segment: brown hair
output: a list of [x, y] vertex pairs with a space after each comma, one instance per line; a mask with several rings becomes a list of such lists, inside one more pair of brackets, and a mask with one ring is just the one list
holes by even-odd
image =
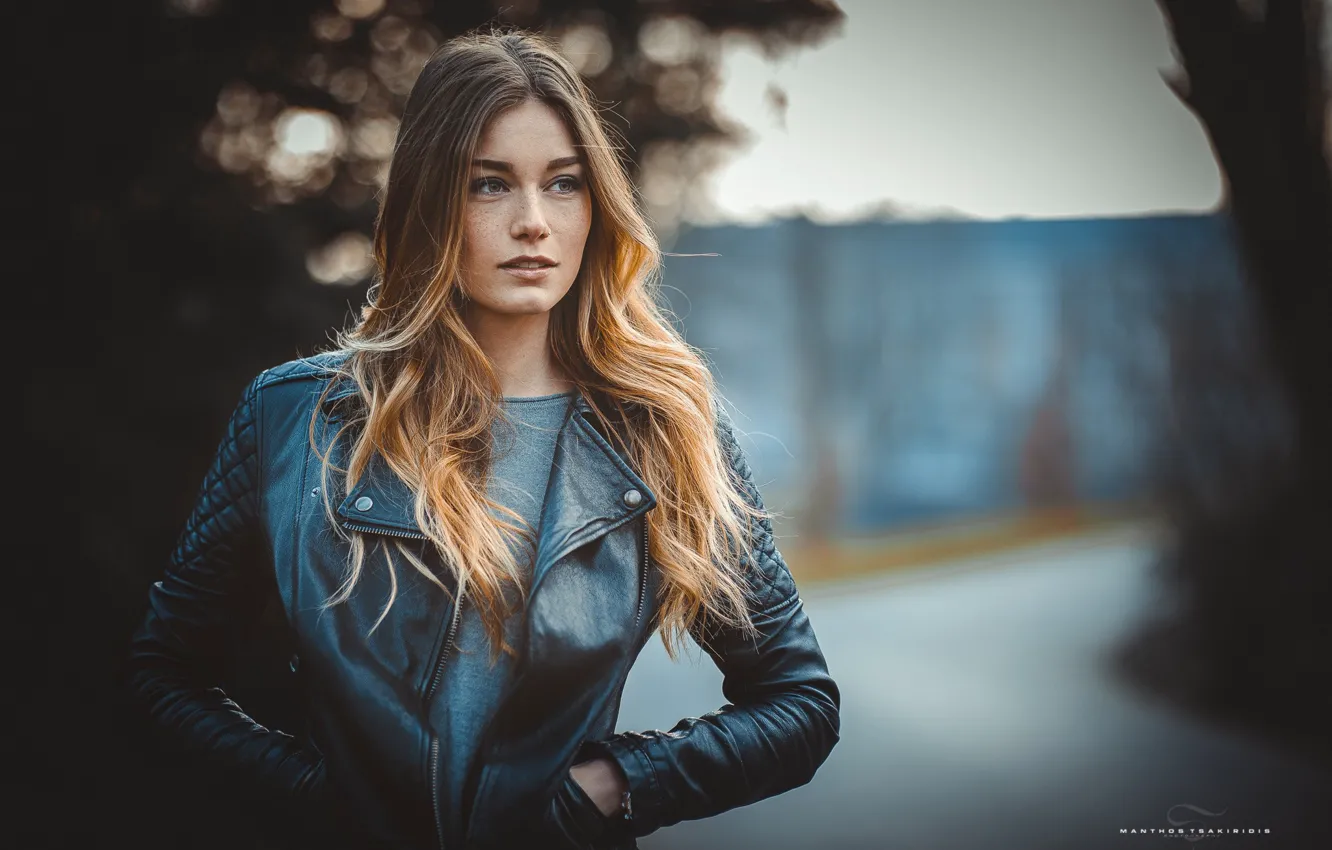
[[[638, 208], [633, 185], [586, 84], [550, 43], [527, 32], [472, 34], [453, 39], [434, 52], [412, 89], [402, 119], [374, 234], [376, 279], [358, 323], [335, 341], [348, 354], [339, 370], [359, 386], [361, 412], [341, 425], [354, 430], [342, 492], [350, 492], [376, 452], [415, 493], [415, 519], [479, 609], [496, 656], [503, 649], [503, 623], [511, 609], [506, 584], [523, 591], [510, 540], [531, 534], [516, 523], [495, 520], [492, 510], [522, 518], [486, 497], [490, 425], [499, 413], [501, 388], [488, 360], [462, 320], [458, 284], [469, 170], [483, 130], [498, 113], [534, 98], [552, 107], [566, 124], [583, 158], [594, 212], [581, 268], [571, 290], [551, 312], [550, 335], [553, 355], [609, 431], [616, 432], [596, 399], [605, 399], [624, 425], [619, 447], [659, 499], [648, 516], [651, 556], [665, 578], [658, 608], [663, 640], [672, 655], [699, 614], [750, 630], [739, 541], [751, 539], [749, 524], [763, 513], [744, 500], [718, 439], [715, 382], [702, 353], [687, 344], [656, 305], [661, 250]], [[325, 512], [352, 549], [346, 579], [324, 607], [347, 600], [363, 571], [367, 536], [340, 528], [333, 516], [330, 452], [320, 468]], [[380, 538], [390, 565], [391, 594], [372, 632], [389, 612], [398, 591], [390, 547], [441, 589], [446, 587], [399, 539]]]

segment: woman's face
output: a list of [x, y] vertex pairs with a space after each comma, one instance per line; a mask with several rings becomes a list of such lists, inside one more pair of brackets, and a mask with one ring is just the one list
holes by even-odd
[[471, 302], [470, 308], [497, 316], [519, 316], [546, 313], [565, 296], [578, 274], [591, 223], [592, 201], [571, 135], [558, 114], [547, 104], [533, 100], [502, 112], [491, 121], [480, 140], [477, 156], [471, 165], [462, 260], [463, 289]]

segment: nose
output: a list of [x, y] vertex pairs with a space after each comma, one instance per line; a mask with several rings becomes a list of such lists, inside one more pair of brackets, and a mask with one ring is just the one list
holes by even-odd
[[511, 237], [523, 241], [536, 241], [550, 236], [550, 227], [543, 208], [539, 189], [530, 189], [520, 193], [511, 225]]

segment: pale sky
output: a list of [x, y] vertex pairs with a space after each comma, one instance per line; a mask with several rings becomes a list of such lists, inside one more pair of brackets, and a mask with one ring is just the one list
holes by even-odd
[[[688, 216], [696, 222], [751, 221], [801, 210], [820, 220], [854, 220], [885, 200], [905, 209], [902, 217], [958, 216], [981, 219], [1090, 217], [1213, 211], [1221, 198], [1221, 177], [1201, 125], [1160, 80], [1159, 71], [1176, 67], [1164, 18], [1153, 0], [838, 0], [848, 16], [841, 34], [771, 64], [748, 43], [727, 45], [720, 107], [754, 134], [752, 145], [739, 151], [711, 177], [710, 195], [716, 213], [696, 211]], [[764, 94], [770, 83], [786, 91], [788, 106], [783, 129]]]

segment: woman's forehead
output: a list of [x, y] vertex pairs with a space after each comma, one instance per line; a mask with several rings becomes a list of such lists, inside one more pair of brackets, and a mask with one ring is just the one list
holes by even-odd
[[516, 169], [545, 169], [550, 161], [564, 159], [578, 154], [573, 137], [560, 115], [550, 106], [539, 101], [529, 101], [499, 113], [487, 125], [479, 141], [477, 158], [508, 163]]

